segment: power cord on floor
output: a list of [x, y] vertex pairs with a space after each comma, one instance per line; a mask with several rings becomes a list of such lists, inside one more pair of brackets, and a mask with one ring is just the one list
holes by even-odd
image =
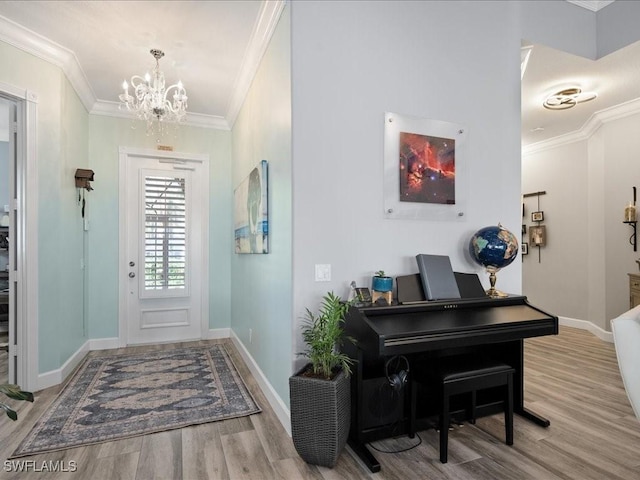
[[393, 454], [405, 452], [417, 447], [422, 443], [422, 439], [418, 433], [416, 433], [416, 435], [418, 439], [418, 443], [415, 444], [405, 448], [396, 450], [383, 450], [378, 448], [371, 443], [368, 444], [371, 448], [381, 453], [384, 453]]

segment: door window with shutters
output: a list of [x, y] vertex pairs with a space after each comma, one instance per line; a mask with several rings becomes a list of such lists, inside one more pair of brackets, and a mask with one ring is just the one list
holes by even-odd
[[139, 238], [143, 244], [141, 249], [144, 253], [144, 274], [139, 277], [139, 292], [141, 298], [185, 296], [189, 295], [188, 268], [188, 229], [187, 206], [189, 179], [177, 172], [172, 172], [165, 176], [157, 171], [151, 172], [142, 170], [141, 189], [145, 194], [141, 207], [144, 211], [143, 216], [144, 220], [140, 226], [143, 230]]

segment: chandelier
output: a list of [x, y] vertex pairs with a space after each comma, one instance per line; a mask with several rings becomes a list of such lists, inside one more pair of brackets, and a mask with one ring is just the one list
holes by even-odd
[[120, 108], [125, 108], [147, 124], [147, 134], [151, 134], [154, 130], [154, 122], [159, 134], [163, 133], [163, 124], [170, 122], [179, 123], [186, 117], [187, 99], [186, 91], [181, 82], [165, 88], [165, 78], [159, 67], [159, 61], [164, 55], [164, 51], [153, 49], [149, 51], [156, 60], [156, 65], [151, 74], [146, 73], [144, 77], [136, 76], [131, 77], [131, 86], [133, 90], [133, 95], [129, 95], [129, 85], [125, 80], [122, 85], [124, 92], [118, 96], [123, 103]]

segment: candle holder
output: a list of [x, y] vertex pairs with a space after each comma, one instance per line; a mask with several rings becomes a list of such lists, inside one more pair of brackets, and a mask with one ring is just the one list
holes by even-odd
[[633, 247], [634, 252], [637, 251], [637, 239], [636, 235], [637, 231], [637, 221], [636, 198], [636, 186], [632, 187], [633, 191], [633, 201], [628, 203], [630, 204], [625, 207], [624, 214], [624, 218], [623, 223], [628, 224], [632, 228], [633, 232], [629, 239], [629, 242]]

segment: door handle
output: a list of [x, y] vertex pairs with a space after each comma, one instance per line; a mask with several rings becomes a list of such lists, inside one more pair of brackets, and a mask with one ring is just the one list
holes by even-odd
[[135, 273], [134, 272], [130, 272], [128, 276], [130, 277], [128, 278], [133, 278], [135, 277]]

